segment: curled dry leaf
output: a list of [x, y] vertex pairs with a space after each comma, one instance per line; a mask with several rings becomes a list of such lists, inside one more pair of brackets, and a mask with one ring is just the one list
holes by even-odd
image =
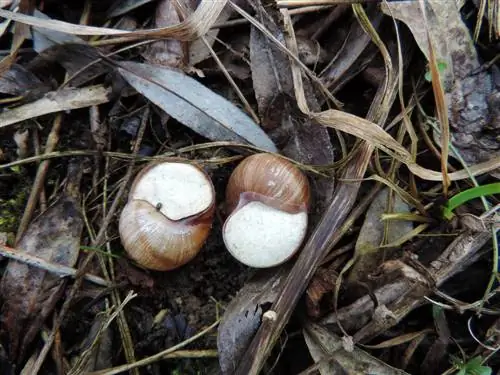
[[212, 91], [194, 79], [178, 71], [162, 67], [132, 62], [119, 63], [119, 72], [132, 87], [178, 121], [203, 136], [214, 141], [232, 141], [251, 144], [267, 151], [276, 152], [276, 146], [263, 130], [246, 114], [226, 99]]
[[216, 1], [208, 0], [201, 0], [196, 10], [185, 20], [179, 24], [158, 29], [130, 31], [110, 28], [80, 25], [57, 20], [48, 20], [0, 9], [0, 17], [36, 27], [46, 28], [64, 33], [75, 35], [101, 35], [103, 36], [116, 35], [134, 38], [141, 38], [145, 37], [154, 38], [165, 38], [170, 37], [185, 41], [194, 39], [208, 31], [216, 20], [228, 1], [226, 0], [220, 0]]
[[[313, 118], [323, 125], [329, 127], [334, 128], [355, 136], [363, 140], [405, 164], [415, 175], [423, 179], [434, 181], [442, 181], [443, 175], [439, 172], [427, 169], [416, 163], [413, 159], [409, 151], [399, 143], [388, 133], [374, 123], [360, 117], [334, 109], [313, 114]], [[470, 178], [471, 175], [475, 176], [492, 171], [500, 167], [500, 154], [485, 162], [479, 163], [471, 167], [454, 172], [448, 174], [448, 178], [453, 181]]]
[[[20, 362], [27, 353], [26, 350], [37, 334], [41, 326], [52, 311], [64, 290], [65, 280], [44, 270], [30, 266], [14, 260], [10, 260], [1, 281], [0, 290], [4, 302], [1, 313], [1, 333], [3, 337], [3, 343], [7, 346], [11, 362]], [[79, 208], [79, 204], [73, 197], [65, 196], [36, 219], [28, 228], [17, 245], [18, 250], [26, 252], [51, 262], [73, 267], [78, 258], [83, 222]]]

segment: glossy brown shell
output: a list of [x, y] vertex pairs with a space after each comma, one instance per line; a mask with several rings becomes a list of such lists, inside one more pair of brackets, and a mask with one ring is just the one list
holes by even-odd
[[243, 201], [258, 200], [269, 205], [282, 210], [293, 213], [303, 210], [308, 210], [310, 199], [310, 189], [307, 177], [292, 163], [280, 157], [266, 153], [259, 153], [246, 158], [237, 166], [230, 177], [226, 190], [226, 213], [229, 214]]
[[138, 200], [131, 200], [123, 209], [119, 223], [119, 230], [122, 243], [129, 257], [145, 268], [161, 271], [171, 270], [180, 267], [194, 258], [199, 252], [207, 238], [211, 229], [214, 210], [214, 206], [199, 216], [177, 221], [171, 221], [163, 215], [146, 201]]
[[[133, 190], [140, 178], [149, 170], [159, 163], [151, 163], [138, 174], [133, 183], [129, 200], [122, 211], [119, 222], [119, 231], [122, 244], [129, 257], [142, 266], [149, 269], [161, 271], [168, 271], [179, 267], [189, 262], [199, 253], [209, 234], [212, 225], [215, 208], [215, 201], [207, 209], [200, 213], [180, 220], [171, 220], [164, 215], [154, 206], [145, 200], [137, 199], [131, 199]], [[196, 167], [205, 174], [212, 187], [212, 195], [215, 200], [215, 193], [210, 179], [201, 168]]]

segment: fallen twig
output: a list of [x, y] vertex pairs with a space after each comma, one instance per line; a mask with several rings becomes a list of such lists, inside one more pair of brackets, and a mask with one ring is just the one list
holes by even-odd
[[[49, 262], [41, 258], [30, 255], [26, 252], [17, 250], [0, 244], [0, 255], [1, 255], [38, 268], [43, 269], [49, 272], [60, 275], [62, 277], [70, 277], [75, 278], [78, 271], [74, 268]], [[113, 286], [101, 277], [86, 273], [82, 277], [86, 280], [98, 285], [106, 287]]]

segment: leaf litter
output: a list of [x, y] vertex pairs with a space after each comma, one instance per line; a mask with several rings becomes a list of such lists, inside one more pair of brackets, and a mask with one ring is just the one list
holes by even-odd
[[[0, 63], [2, 177], [0, 188], [0, 233], [4, 223], [18, 223], [19, 242], [3, 245], [0, 359], [11, 373], [103, 374], [130, 373], [274, 374], [409, 373], [498, 370], [496, 328], [498, 324], [497, 265], [498, 196], [485, 196], [461, 206], [452, 223], [443, 218], [441, 208], [448, 198], [473, 185], [494, 183], [500, 168], [498, 106], [498, 28], [487, 25], [498, 18], [490, 8], [474, 43], [469, 15], [485, 14], [482, 3], [427, 1], [349, 4], [326, 1], [203, 1], [76, 2], [61, 8], [56, 0], [48, 0], [38, 5], [28, 1], [1, 4], [7, 54]], [[148, 158], [190, 159], [202, 165], [214, 182], [220, 208], [226, 183], [236, 163], [248, 154], [264, 151], [282, 154], [309, 175], [313, 200], [308, 236], [299, 255], [282, 266], [266, 270], [250, 270], [227, 255], [220, 233], [225, 214], [220, 210], [204, 249], [189, 265], [169, 273], [150, 272], [133, 265], [124, 254], [117, 234], [117, 217], [130, 180]], [[70, 154], [80, 162], [83, 184], [72, 184]], [[33, 181], [30, 198], [10, 186], [27, 185]], [[24, 223], [34, 211], [36, 215], [22, 234]]]

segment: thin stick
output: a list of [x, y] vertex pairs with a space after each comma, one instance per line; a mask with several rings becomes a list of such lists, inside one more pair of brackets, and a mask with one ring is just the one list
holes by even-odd
[[[42, 154], [40, 142], [40, 137], [39, 132], [37, 127], [34, 127], [33, 134], [33, 144], [35, 155], [38, 156]], [[45, 189], [43, 186], [40, 191], [39, 198], [40, 207], [40, 211], [45, 211], [47, 208], [47, 199], [45, 193]]]
[[[24, 251], [14, 249], [4, 245], [0, 244], [0, 255], [36, 267], [61, 276], [61, 278], [66, 277], [71, 277], [75, 278], [77, 274], [77, 269], [59, 264], [55, 264], [38, 257], [29, 254]], [[90, 274], [84, 274], [83, 278], [95, 284], [106, 287], [110, 287], [111, 285], [101, 277]]]
[[[323, 11], [332, 7], [332, 5], [321, 5], [317, 6], [307, 6], [296, 9], [290, 9], [290, 15], [297, 15], [315, 12]], [[216, 29], [233, 27], [235, 26], [248, 24], [250, 22], [244, 18], [238, 18], [240, 19], [235, 19], [227, 21], [220, 23], [216, 23], [211, 26], [211, 30]]]
[[[50, 160], [43, 160], [39, 165], [35, 179], [22, 217], [16, 235], [15, 244], [17, 245], [21, 237], [26, 230], [30, 222], [39, 198], [40, 193], [43, 187], [50, 163]], [[62, 114], [58, 113], [55, 117], [51, 131], [48, 137], [46, 146], [45, 153], [51, 153], [56, 147], [59, 140], [59, 133], [62, 122]]]

